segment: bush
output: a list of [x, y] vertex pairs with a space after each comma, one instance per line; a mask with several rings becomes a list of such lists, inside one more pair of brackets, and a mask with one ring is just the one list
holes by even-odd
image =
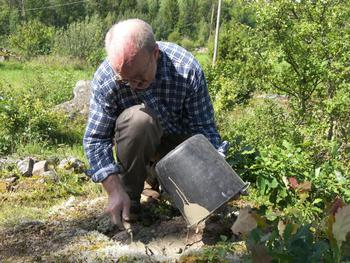
[[240, 137], [240, 144], [250, 145], [257, 149], [271, 145], [281, 145], [284, 140], [288, 140], [297, 143], [303, 142], [301, 136], [294, 128], [293, 120], [289, 114], [286, 108], [282, 106], [279, 102], [267, 99], [254, 99], [246, 105], [240, 106], [236, 106], [234, 110], [217, 114], [220, 129], [223, 136], [232, 142], [236, 140], [237, 137]]
[[181, 36], [179, 32], [178, 31], [174, 31], [170, 33], [168, 37], [168, 41], [171, 42], [181, 45]]
[[189, 51], [190, 51], [194, 50], [195, 46], [194, 42], [191, 40], [187, 38], [185, 38], [181, 40], [181, 46], [188, 50]]
[[215, 101], [214, 106], [219, 111], [224, 110], [222, 111], [232, 110], [235, 105], [239, 104], [243, 104], [249, 101], [253, 93], [257, 88], [255, 81], [250, 81], [248, 77], [244, 78], [244, 71], [240, 69], [236, 62], [228, 61], [224, 63], [217, 63], [214, 68], [210, 67], [205, 67], [206, 77], [208, 84], [209, 91], [211, 96]]
[[68, 142], [76, 142], [81, 140], [81, 134], [78, 134], [72, 130], [72, 128], [67, 126], [67, 118], [63, 115], [53, 111], [49, 106], [51, 104], [41, 100], [33, 89], [30, 89], [26, 92], [17, 93], [4, 88], [0, 100], [0, 123], [2, 124], [0, 127], [0, 155], [14, 153], [17, 147], [21, 145], [22, 147], [29, 143], [42, 142], [46, 142], [52, 144], [56, 144], [63, 141]]
[[92, 63], [96, 63], [97, 60], [100, 60], [101, 55], [100, 50], [103, 49], [104, 34], [105, 32], [103, 25], [103, 21], [97, 16], [93, 16], [90, 18], [88, 17], [83, 21], [71, 23], [66, 30], [62, 29], [57, 32], [54, 39], [54, 47], [55, 53], [66, 56], [83, 59]]
[[28, 22], [24, 23], [18, 27], [14, 33], [10, 35], [9, 39], [10, 45], [22, 55], [28, 58], [33, 57], [38, 55], [42, 55], [49, 54], [51, 51], [52, 40], [54, 33], [54, 29], [45, 25], [37, 20], [33, 20]]

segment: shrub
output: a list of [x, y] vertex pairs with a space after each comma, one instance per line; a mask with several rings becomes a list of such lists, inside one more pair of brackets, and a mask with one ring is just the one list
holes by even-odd
[[63, 141], [68, 142], [76, 142], [81, 140], [81, 134], [77, 134], [66, 123], [67, 118], [61, 114], [52, 111], [48, 104], [38, 98], [36, 93], [31, 89], [24, 93], [16, 93], [5, 89], [0, 99], [0, 123], [2, 124], [0, 127], [0, 155], [13, 153], [19, 145], [23, 146], [30, 143], [39, 142], [47, 142], [51, 144], [59, 143]]
[[181, 44], [181, 36], [179, 32], [178, 31], [174, 31], [170, 33], [168, 37], [168, 41], [179, 44]]
[[83, 21], [71, 23], [66, 30], [62, 29], [57, 31], [54, 40], [54, 49], [56, 53], [61, 55], [84, 59], [84, 60], [93, 62], [95, 64], [97, 56], [99, 60], [99, 55], [95, 55], [103, 48], [104, 34], [103, 21], [97, 16], [93, 16], [91, 17], [86, 17]]
[[54, 33], [54, 29], [45, 25], [37, 20], [33, 20], [24, 23], [18, 27], [14, 33], [10, 35], [9, 40], [11, 46], [15, 49], [22, 55], [26, 57], [33, 57], [38, 55], [42, 55], [49, 54], [51, 51], [52, 40]]
[[181, 46], [190, 51], [194, 50], [195, 46], [195, 45], [193, 41], [187, 38], [185, 38], [181, 40]]
[[243, 104], [247, 102], [251, 97], [253, 93], [256, 89], [256, 85], [247, 78], [243, 77], [244, 72], [240, 70], [235, 62], [228, 61], [224, 63], [218, 63], [214, 68], [210, 67], [205, 68], [206, 77], [208, 84], [209, 91], [211, 96], [215, 102], [213, 107], [217, 107], [217, 111], [225, 110], [223, 111], [232, 110], [235, 105], [239, 104]]
[[[250, 145], [257, 149], [271, 145], [281, 145], [284, 140], [288, 140], [298, 143], [302, 141], [302, 139], [299, 134], [294, 128], [293, 120], [289, 114], [288, 109], [276, 101], [268, 99], [252, 99], [247, 105], [237, 106], [229, 112], [218, 113], [217, 115], [221, 132], [224, 137], [233, 142], [235, 141], [237, 137], [240, 137], [240, 144], [245, 144]], [[215, 106], [216, 101], [214, 101]]]

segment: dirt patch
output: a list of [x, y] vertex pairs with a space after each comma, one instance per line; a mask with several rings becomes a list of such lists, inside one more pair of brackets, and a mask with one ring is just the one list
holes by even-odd
[[231, 234], [229, 229], [232, 224], [228, 219], [217, 215], [210, 218], [206, 223], [202, 223], [195, 229], [188, 229], [185, 221], [176, 209], [166, 204], [154, 203], [150, 206], [145, 207], [142, 219], [132, 225], [134, 235], [132, 243], [129, 234], [112, 225], [107, 215], [103, 211], [107, 201], [105, 197], [89, 200], [71, 197], [65, 202], [58, 206], [52, 207], [48, 219], [44, 221], [29, 221], [8, 229], [2, 230], [0, 234], [0, 261], [11, 262], [50, 262], [54, 261], [79, 262], [99, 262], [123, 260], [127, 262], [139, 261], [148, 262], [169, 262], [176, 261], [184, 254], [199, 250], [204, 246], [220, 241], [220, 236], [224, 235], [229, 238]]

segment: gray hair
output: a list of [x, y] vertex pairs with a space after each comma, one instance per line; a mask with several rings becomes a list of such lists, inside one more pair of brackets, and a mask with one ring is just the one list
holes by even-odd
[[154, 48], [156, 44], [152, 28], [149, 24], [139, 19], [129, 19], [127, 20], [121, 21], [111, 27], [107, 33], [105, 39], [105, 48], [107, 53], [107, 57], [112, 60], [120, 56], [124, 56], [124, 52], [127, 47], [132, 49], [135, 53], [142, 49], [147, 49], [150, 53]]

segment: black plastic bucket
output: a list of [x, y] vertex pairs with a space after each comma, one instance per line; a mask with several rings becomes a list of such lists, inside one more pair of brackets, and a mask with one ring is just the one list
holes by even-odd
[[205, 136], [199, 134], [191, 137], [182, 143], [169, 153], [157, 163], [156, 168], [157, 175], [164, 190], [170, 195], [176, 206], [181, 212], [187, 222], [188, 226], [193, 226], [206, 218], [219, 207], [234, 197], [246, 191], [249, 185], [243, 181], [234, 171], [221, 155], [219, 154]]

